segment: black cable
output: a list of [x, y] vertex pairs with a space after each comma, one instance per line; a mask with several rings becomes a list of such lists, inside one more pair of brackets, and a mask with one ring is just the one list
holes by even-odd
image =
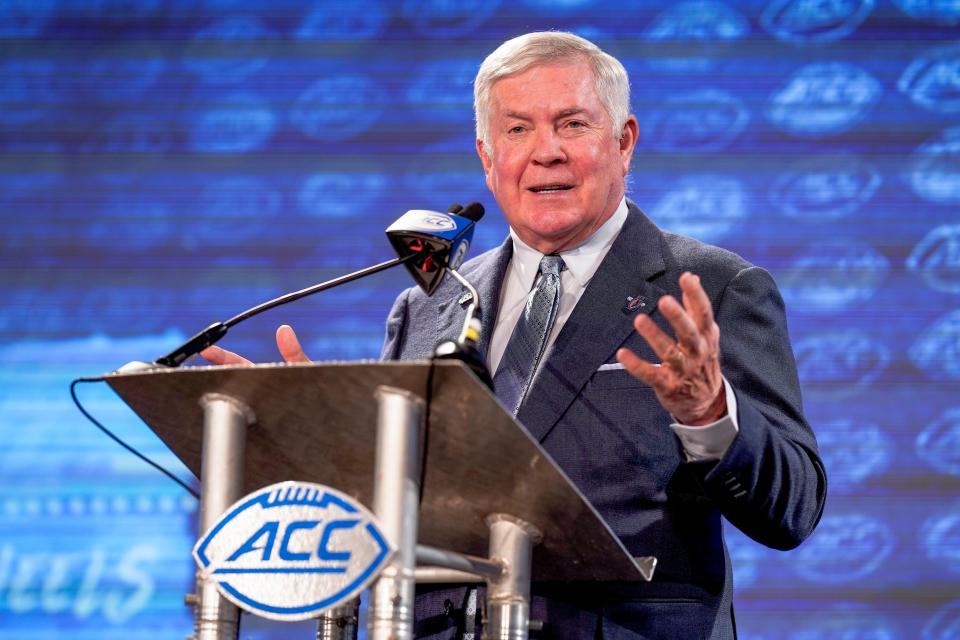
[[105, 377], [88, 378], [80, 377], [73, 380], [70, 385], [70, 392], [73, 402], [84, 416], [99, 429], [115, 442], [134, 455], [159, 471], [175, 482], [196, 498], [200, 498], [199, 494], [191, 487], [177, 477], [171, 472], [159, 464], [153, 461], [126, 443], [114, 434], [98, 421], [83, 407], [76, 394], [76, 386], [80, 383], [102, 382], [105, 381]]

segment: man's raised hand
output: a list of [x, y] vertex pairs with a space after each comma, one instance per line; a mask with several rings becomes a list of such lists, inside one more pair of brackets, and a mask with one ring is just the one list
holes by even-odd
[[[288, 325], [281, 325], [276, 331], [276, 340], [279, 351], [285, 362], [292, 363], [307, 363], [312, 361], [306, 355], [293, 329]], [[211, 346], [200, 352], [201, 356], [215, 365], [253, 365], [254, 363], [240, 355], [217, 346]]]
[[658, 308], [671, 324], [677, 337], [676, 341], [666, 334], [645, 314], [638, 315], [634, 322], [635, 329], [647, 342], [663, 363], [658, 365], [645, 361], [626, 348], [618, 349], [617, 358], [627, 371], [653, 388], [661, 405], [682, 424], [692, 426], [707, 425], [725, 416], [727, 412], [724, 386], [719, 364], [719, 328], [714, 319], [711, 304], [697, 276], [685, 271], [679, 281], [683, 294], [683, 306], [673, 296], [663, 296], [658, 303]]

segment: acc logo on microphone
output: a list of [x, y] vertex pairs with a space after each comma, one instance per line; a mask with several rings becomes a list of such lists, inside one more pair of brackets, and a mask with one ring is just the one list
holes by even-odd
[[456, 223], [450, 216], [438, 212], [422, 210], [410, 210], [396, 224], [403, 223], [409, 230], [438, 231], [448, 231], [456, 229]]
[[231, 507], [195, 546], [193, 555], [203, 574], [216, 580], [221, 593], [240, 607], [266, 618], [291, 621], [311, 618], [321, 611], [353, 597], [378, 575], [393, 551], [372, 514], [359, 503], [343, 493], [321, 485], [299, 482], [285, 482], [272, 485], [250, 494]]

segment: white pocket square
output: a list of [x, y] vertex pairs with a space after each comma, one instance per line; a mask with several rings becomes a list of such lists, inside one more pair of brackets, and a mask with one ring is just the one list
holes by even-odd
[[623, 370], [624, 368], [623, 364], [618, 362], [610, 363], [604, 364], [599, 367], [597, 371], [606, 371], [619, 370]]

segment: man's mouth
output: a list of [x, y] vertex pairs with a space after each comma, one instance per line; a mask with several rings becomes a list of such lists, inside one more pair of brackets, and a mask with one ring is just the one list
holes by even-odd
[[531, 187], [528, 189], [535, 193], [550, 193], [564, 191], [572, 189], [573, 185], [563, 184], [551, 184], [547, 185], [543, 185]]

